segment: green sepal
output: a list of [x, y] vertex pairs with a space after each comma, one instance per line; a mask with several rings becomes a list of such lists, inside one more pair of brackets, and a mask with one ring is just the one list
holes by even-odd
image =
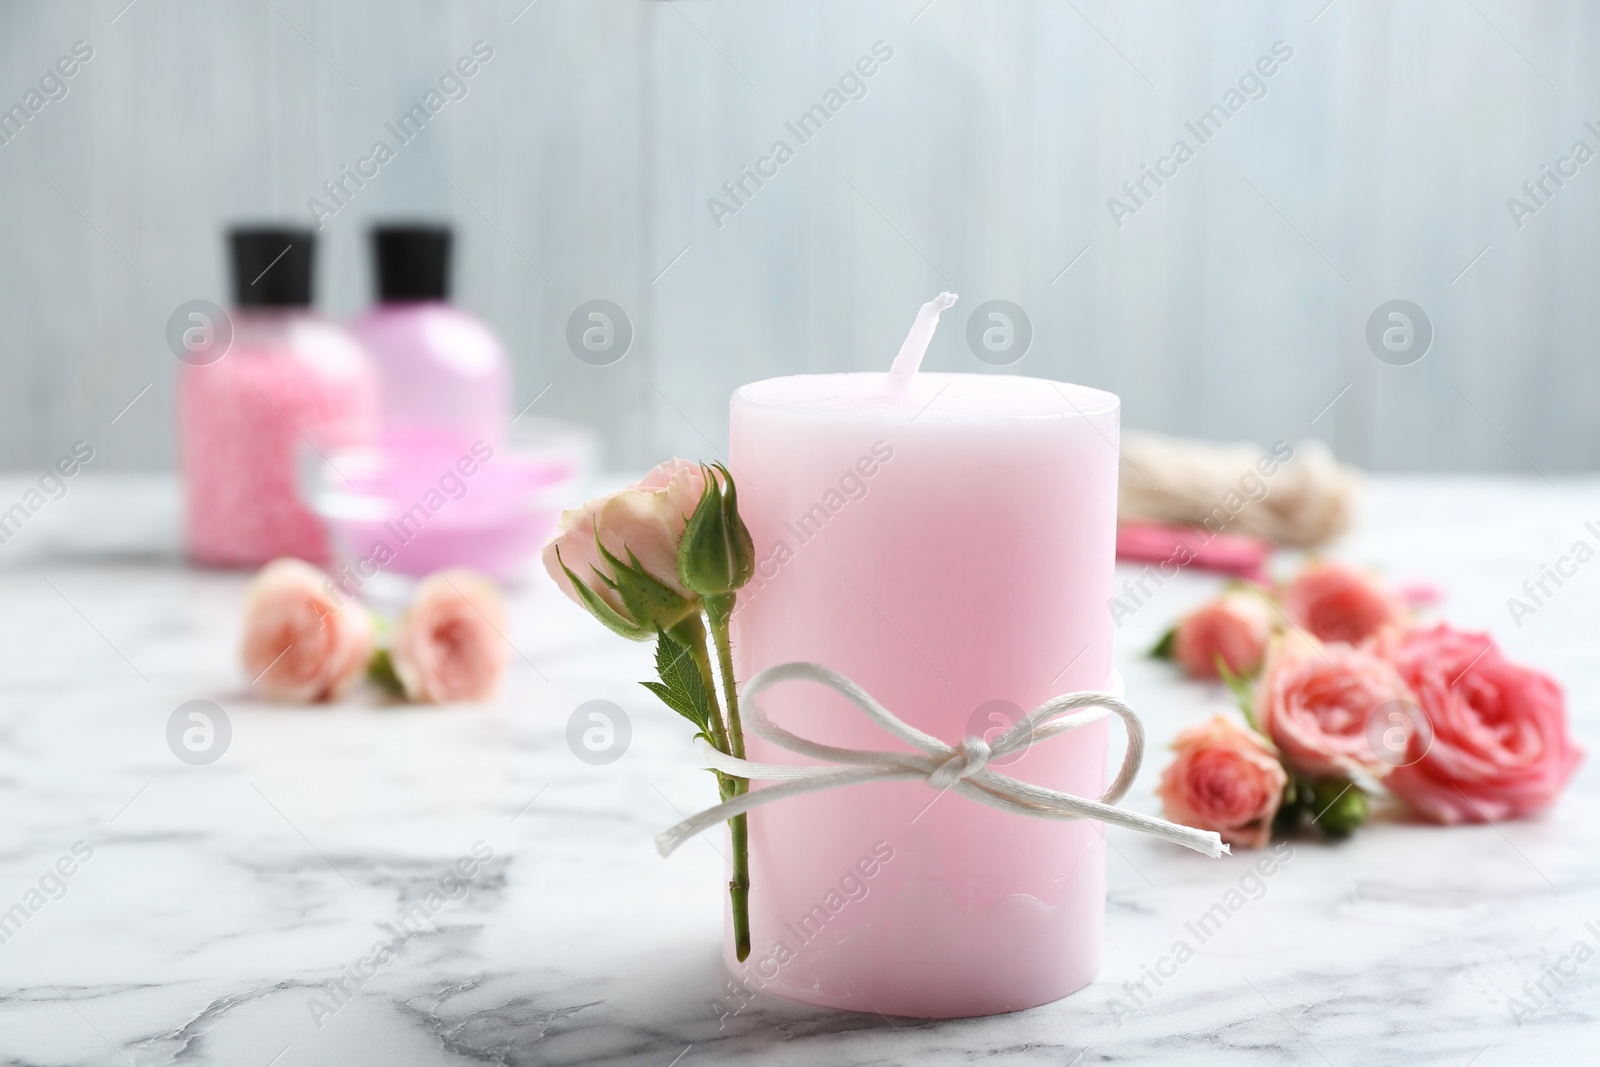
[[1345, 779], [1329, 779], [1311, 783], [1310, 815], [1313, 822], [1330, 838], [1341, 839], [1348, 837], [1367, 820], [1369, 809], [1366, 794], [1357, 786]]
[[595, 543], [601, 559], [609, 566], [611, 573], [607, 576], [596, 570], [608, 587], [616, 591], [623, 601], [626, 613], [641, 631], [638, 641], [645, 639], [658, 629], [670, 628], [687, 615], [698, 610], [698, 601], [686, 598], [646, 571], [630, 548], [626, 549], [628, 560], [624, 562], [606, 548], [596, 534]]
[[663, 630], [658, 630], [655, 660], [660, 681], [640, 683], [668, 706], [698, 727], [699, 735], [711, 740], [711, 720], [715, 712], [705, 686], [703, 675], [690, 647]]
[[[559, 547], [555, 553], [559, 563], [572, 584], [581, 602], [598, 621], [617, 634], [631, 640], [641, 641], [650, 637], [650, 631], [634, 623], [619, 613], [585, 583], [561, 560]], [[614, 588], [614, 584], [595, 568], [595, 573], [601, 581]]]
[[713, 468], [702, 467], [704, 485], [701, 499], [688, 521], [680, 542], [677, 565], [680, 579], [685, 587], [704, 596], [714, 596], [733, 592], [748, 582], [755, 568], [753, 539], [738, 513], [736, 490], [731, 474], [720, 463]]
[[1149, 658], [1168, 660], [1173, 659], [1177, 626], [1173, 626], [1166, 631], [1148, 653]]
[[404, 686], [395, 669], [390, 651], [387, 647], [380, 647], [374, 653], [367, 669], [368, 680], [391, 695], [404, 698], [405, 694]]
[[1272, 829], [1274, 836], [1283, 836], [1297, 828], [1305, 813], [1305, 797], [1308, 791], [1298, 777], [1291, 772], [1288, 776], [1278, 811], [1275, 816]]
[[1291, 773], [1273, 827], [1275, 836], [1283, 836], [1309, 823], [1331, 840], [1340, 840], [1350, 837], [1369, 817], [1369, 800], [1365, 792], [1346, 778], [1310, 779]]

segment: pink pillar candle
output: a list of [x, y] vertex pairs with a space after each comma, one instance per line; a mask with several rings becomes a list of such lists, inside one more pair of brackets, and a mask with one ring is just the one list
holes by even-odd
[[[845, 673], [907, 722], [953, 744], [969, 734], [991, 737], [1054, 694], [1110, 688], [1119, 399], [1110, 393], [1046, 380], [1004, 375], [916, 374], [902, 391], [889, 390], [886, 373], [781, 377], [744, 386], [732, 398], [730, 461], [758, 557], [755, 576], [740, 595], [732, 632], [739, 678], [787, 661], [813, 661]], [[818, 1005], [919, 1017], [973, 1016], [1017, 1010], [1056, 1000], [1090, 983], [1098, 970], [1105, 895], [1103, 828], [1096, 823], [1019, 817], [911, 782], [837, 788], [761, 807], [750, 814], [752, 954], [742, 965], [726, 945], [727, 965], [754, 987]], [[813, 740], [858, 749], [900, 748], [838, 693], [793, 681], [757, 698], [776, 722]], [[1107, 734], [1104, 720], [994, 765], [1002, 774], [1092, 798], [1106, 787]], [[793, 763], [798, 757], [752, 737], [750, 759]]]

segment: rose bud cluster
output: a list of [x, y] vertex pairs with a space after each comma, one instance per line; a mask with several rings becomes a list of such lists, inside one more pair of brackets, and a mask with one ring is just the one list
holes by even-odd
[[614, 632], [634, 640], [646, 640], [698, 617], [702, 609], [713, 609], [750, 579], [755, 554], [750, 534], [738, 516], [735, 487], [725, 470], [674, 459], [656, 466], [640, 482], [562, 513], [559, 530], [543, 550], [544, 567], [561, 590]]
[[373, 651], [374, 629], [371, 617], [364, 610], [343, 611], [323, 572], [301, 560], [284, 558], [268, 564], [252, 580], [245, 591], [242, 664], [257, 691], [266, 699], [281, 702], [304, 703], [328, 701], [345, 693], [366, 670]]
[[1253, 767], [1266, 752], [1284, 776], [1268, 816], [1269, 834], [1311, 827], [1332, 838], [1348, 836], [1367, 819], [1372, 795], [1390, 797], [1419, 818], [1436, 823], [1485, 822], [1531, 815], [1551, 805], [1582, 762], [1582, 752], [1571, 738], [1563, 690], [1546, 674], [1509, 661], [1490, 636], [1416, 623], [1406, 600], [1374, 575], [1344, 564], [1318, 560], [1276, 592], [1234, 588], [1180, 620], [1154, 650], [1194, 677], [1228, 682], [1252, 730], [1224, 731], [1214, 722], [1179, 734], [1176, 757], [1163, 780], [1161, 794], [1169, 819], [1221, 833], [1232, 843], [1246, 847], [1266, 843], [1256, 818], [1269, 808], [1262, 803], [1249, 820], [1243, 817], [1263, 780]]
[[1236, 676], [1250, 677], [1260, 669], [1274, 629], [1274, 612], [1267, 600], [1252, 590], [1229, 592], [1187, 616], [1170, 632], [1170, 655], [1191, 677], [1213, 679], [1220, 677], [1219, 666]]
[[1218, 832], [1231, 847], [1259, 848], [1268, 843], [1288, 779], [1272, 744], [1256, 732], [1245, 728], [1218, 714], [1207, 722], [1180, 732], [1173, 746], [1176, 756], [1164, 772], [1158, 790], [1167, 817], [1173, 821]]
[[[736, 487], [728, 469], [673, 459], [654, 468], [637, 483], [562, 514], [559, 530], [543, 551], [544, 566], [561, 591], [615, 633], [633, 640], [656, 639], [657, 679], [641, 683], [670, 708], [692, 723], [703, 740], [727, 755], [743, 758], [744, 741], [733, 662], [730, 623], [739, 591], [754, 574], [753, 540], [738, 512]], [[742, 962], [750, 954], [748, 817], [739, 813], [729, 819], [732, 876], [728, 884], [736, 955]], [[726, 801], [749, 790], [746, 780], [716, 771], [719, 794]]]
[[494, 693], [510, 656], [504, 637], [505, 611], [497, 585], [472, 570], [453, 569], [432, 574], [419, 584], [409, 608], [396, 625], [389, 650], [393, 669], [407, 698], [417, 702], [446, 703], [488, 700]]
[[387, 646], [380, 646], [373, 616], [361, 604], [341, 597], [332, 579], [320, 569], [295, 559], [280, 559], [266, 566], [249, 584], [245, 595], [242, 664], [259, 696], [281, 704], [331, 701], [345, 695], [363, 675], [392, 692], [413, 701], [440, 703], [486, 700], [493, 695], [508, 663], [504, 608], [498, 587], [487, 578], [464, 568], [438, 572], [419, 582], [410, 607], [394, 626]]
[[1356, 645], [1403, 621], [1408, 613], [1403, 600], [1387, 588], [1376, 576], [1353, 567], [1319, 560], [1303, 570], [1283, 593], [1283, 610], [1293, 623], [1321, 641]]
[[1438, 823], [1485, 822], [1528, 816], [1549, 806], [1574, 774], [1584, 755], [1569, 735], [1564, 694], [1558, 684], [1545, 674], [1508, 660], [1488, 635], [1462, 632], [1443, 624], [1390, 636], [1381, 648], [1410, 686], [1429, 730], [1411, 735], [1405, 757], [1385, 781], [1387, 788], [1420, 816]]

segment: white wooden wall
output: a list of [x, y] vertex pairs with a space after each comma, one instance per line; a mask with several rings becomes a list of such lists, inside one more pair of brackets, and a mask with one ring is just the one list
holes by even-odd
[[[600, 425], [615, 464], [638, 464], [671, 452], [713, 458], [725, 442], [727, 393], [740, 382], [777, 373], [886, 367], [917, 306], [944, 287], [963, 294], [930, 352], [930, 368], [987, 370], [964, 343], [965, 312], [992, 297], [1019, 303], [1033, 320], [1034, 345], [1015, 370], [1085, 382], [1123, 395], [1126, 426], [1226, 439], [1326, 438], [1346, 460], [1388, 470], [1483, 469], [1546, 476], [1599, 466], [1600, 160], [1588, 164], [1518, 229], [1505, 201], [1580, 139], [1600, 148], [1600, 10], [1579, 0], [1208, 4], [963, 0], [736, 2], [732, 0], [463, 0], [457, 3], [282, 0], [0, 0], [0, 107], [9, 108], [79, 39], [95, 56], [0, 152], [0, 468], [39, 465], [86, 437], [106, 467], [168, 467], [174, 458], [173, 359], [163, 337], [168, 314], [186, 299], [227, 300], [221, 228], [233, 219], [307, 219], [306, 202], [481, 38], [496, 57], [322, 232], [321, 303], [337, 316], [358, 312], [369, 292], [364, 229], [375, 216], [446, 215], [459, 223], [458, 296], [502, 331], [515, 354], [522, 401], [551, 386], [533, 410]], [[1119, 229], [1105, 204], [1280, 39], [1295, 53], [1254, 100]], [[880, 39], [894, 57], [720, 229], [705, 203], [774, 142]], [[622, 304], [638, 332], [633, 351], [613, 367], [586, 366], [565, 348], [567, 315], [594, 297]], [[1432, 350], [1411, 367], [1380, 363], [1364, 341], [1368, 314], [1392, 297], [1420, 303], [1435, 324]]]

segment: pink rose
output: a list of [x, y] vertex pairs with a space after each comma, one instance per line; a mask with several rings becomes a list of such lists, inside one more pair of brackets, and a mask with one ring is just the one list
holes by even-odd
[[1411, 700], [1410, 690], [1391, 664], [1373, 652], [1341, 643], [1325, 644], [1307, 635], [1291, 632], [1272, 651], [1255, 692], [1254, 709], [1256, 720], [1278, 747], [1291, 767], [1312, 778], [1337, 777], [1361, 772], [1378, 778], [1392, 769], [1372, 740], [1371, 725], [1375, 719], [1387, 725], [1386, 704]]
[[1283, 597], [1285, 613], [1297, 624], [1322, 641], [1357, 645], [1389, 625], [1399, 623], [1406, 617], [1405, 604], [1369, 573], [1337, 563], [1319, 562], [1309, 566], [1290, 584]]
[[1267, 741], [1253, 731], [1239, 726], [1223, 715], [1216, 715], [1208, 722], [1181, 732], [1172, 746], [1178, 755], [1164, 772], [1157, 791], [1169, 821], [1217, 832], [1229, 845], [1256, 849], [1266, 844], [1289, 777]]
[[393, 668], [410, 700], [441, 703], [487, 699], [494, 693], [508, 661], [503, 602], [497, 585], [473, 571], [458, 568], [434, 573], [419, 584], [410, 607], [397, 625], [390, 650]]
[[1216, 661], [1219, 656], [1231, 673], [1240, 676], [1252, 676], [1260, 667], [1272, 629], [1273, 611], [1266, 601], [1254, 593], [1237, 592], [1226, 594], [1184, 618], [1175, 629], [1173, 641], [1173, 657], [1190, 676], [1198, 678], [1218, 678]]
[[563, 511], [558, 532], [543, 549], [543, 562], [548, 573], [567, 596], [582, 605], [562, 563], [620, 614], [626, 610], [618, 593], [595, 578], [595, 567], [608, 574], [594, 543], [597, 529], [604, 548], [626, 563], [630, 550], [648, 574], [686, 598], [694, 597], [679, 581], [677, 562], [679, 545], [688, 519], [700, 501], [705, 485], [703, 468], [686, 460], [674, 459], [656, 466], [642, 480], [623, 490], [588, 501], [579, 509]]
[[1414, 733], [1405, 764], [1396, 768], [1386, 780], [1386, 786], [1422, 817], [1441, 823], [1494, 821], [1531, 814], [1551, 804], [1579, 766], [1583, 753], [1569, 736], [1564, 694], [1558, 684], [1546, 675], [1507, 660], [1488, 635], [1462, 632], [1441, 624], [1431, 629], [1413, 629], [1383, 642], [1380, 647], [1414, 690], [1428, 728]]
[[326, 701], [339, 695], [365, 671], [373, 651], [373, 628], [369, 614], [357, 603], [341, 605], [326, 574], [301, 560], [283, 558], [270, 563], [257, 574], [245, 591], [243, 665], [255, 688], [267, 699], [288, 702]]

